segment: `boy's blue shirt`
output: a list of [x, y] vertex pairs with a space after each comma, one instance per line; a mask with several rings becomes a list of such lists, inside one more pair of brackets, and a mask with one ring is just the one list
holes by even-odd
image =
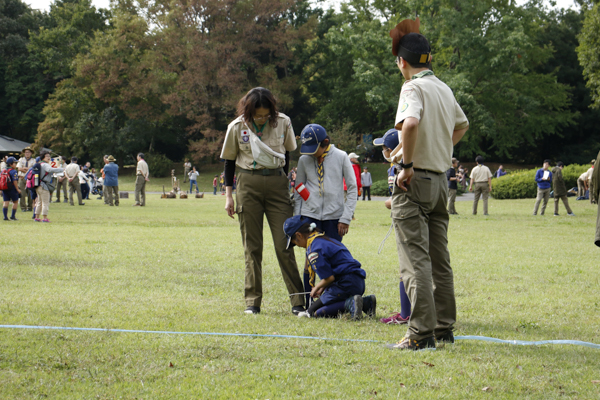
[[349, 274], [356, 274], [366, 279], [366, 273], [361, 267], [361, 263], [354, 259], [347, 248], [337, 240], [329, 238], [317, 237], [306, 250], [307, 258], [311, 267], [318, 275], [321, 280], [325, 279], [331, 276], [337, 276]]

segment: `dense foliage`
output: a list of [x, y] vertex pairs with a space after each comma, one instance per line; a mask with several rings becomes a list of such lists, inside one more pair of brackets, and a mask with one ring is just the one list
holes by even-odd
[[89, 0], [57, 0], [48, 12], [36, 12], [20, 0], [0, 0], [0, 128], [5, 134], [47, 146], [60, 153], [98, 161], [107, 152], [121, 159], [133, 158], [138, 151], [160, 153], [175, 161], [191, 155], [197, 165], [216, 161], [228, 123], [235, 117], [236, 101], [254, 86], [269, 87], [279, 99], [280, 109], [291, 117], [297, 134], [309, 121], [323, 124], [341, 149], [381, 157], [361, 135], [379, 136], [393, 125], [402, 79], [392, 56], [388, 31], [404, 18], [421, 17], [421, 31], [431, 40], [434, 72], [453, 89], [471, 123], [469, 131], [454, 153], [463, 160], [482, 153], [489, 160], [532, 163], [545, 158], [582, 163], [592, 158], [600, 144], [599, 111], [588, 107], [597, 103], [598, 7], [581, 0], [581, 11], [547, 9], [540, 0], [532, 0], [523, 5], [505, 1], [433, 0], [400, 2], [389, 0], [347, 0], [338, 11], [322, 9], [303, 0], [209, 0], [137, 2], [126, 0], [113, 2], [110, 10], [96, 9]]

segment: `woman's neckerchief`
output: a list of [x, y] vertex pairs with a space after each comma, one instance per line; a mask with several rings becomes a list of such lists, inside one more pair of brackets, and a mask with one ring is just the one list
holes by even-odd
[[307, 243], [307, 259], [309, 263], [309, 282], [312, 288], [315, 286], [316, 272], [316, 268], [313, 268], [313, 265], [319, 255], [315, 252], [311, 252], [311, 245], [316, 238], [326, 235], [324, 233], [314, 232], [308, 236]]
[[322, 197], [323, 195], [323, 186], [324, 174], [324, 170], [323, 166], [325, 157], [327, 156], [330, 150], [331, 146], [331, 143], [326, 149], [320, 158], [321, 158], [321, 163], [317, 158], [317, 172], [319, 184], [319, 196]]

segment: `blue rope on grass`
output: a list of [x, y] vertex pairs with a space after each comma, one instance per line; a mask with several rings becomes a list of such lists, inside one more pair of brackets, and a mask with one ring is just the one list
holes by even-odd
[[[158, 331], [117, 329], [95, 328], [62, 327], [46, 326], [11, 325], [0, 325], [0, 329], [26, 329], [49, 330], [95, 331], [98, 332], [140, 333], [166, 334], [177, 335], [225, 336], [238, 337], [273, 338], [307, 339], [312, 340], [356, 342], [383, 343], [377, 340], [359, 339], [328, 338], [308, 336], [302, 336], [288, 335], [233, 333], [196, 332]], [[534, 341], [506, 340], [481, 336], [455, 336], [455, 340], [472, 340], [517, 345], [531, 345], [560, 344], [577, 345], [596, 349], [600, 349], [600, 344], [593, 343], [574, 340], [554, 340]]]

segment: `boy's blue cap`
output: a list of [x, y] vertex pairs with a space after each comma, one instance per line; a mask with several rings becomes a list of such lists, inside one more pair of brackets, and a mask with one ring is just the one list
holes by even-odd
[[17, 162], [16, 158], [12, 157], [8, 157], [6, 163], [8, 166], [12, 165], [12, 164]]
[[326, 130], [321, 126], [317, 124], [310, 124], [305, 126], [301, 133], [301, 139], [302, 143], [300, 153], [304, 155], [310, 155], [314, 154], [317, 150], [320, 144], [327, 136]]
[[284, 232], [287, 237], [287, 244], [286, 249], [295, 246], [291, 241], [292, 237], [298, 230], [304, 224], [310, 222], [301, 215], [296, 215], [286, 220], [283, 228]]
[[373, 141], [374, 146], [379, 146], [383, 145], [388, 148], [393, 150], [398, 146], [399, 142], [399, 131], [395, 129], [389, 129], [382, 138], [378, 138]]

